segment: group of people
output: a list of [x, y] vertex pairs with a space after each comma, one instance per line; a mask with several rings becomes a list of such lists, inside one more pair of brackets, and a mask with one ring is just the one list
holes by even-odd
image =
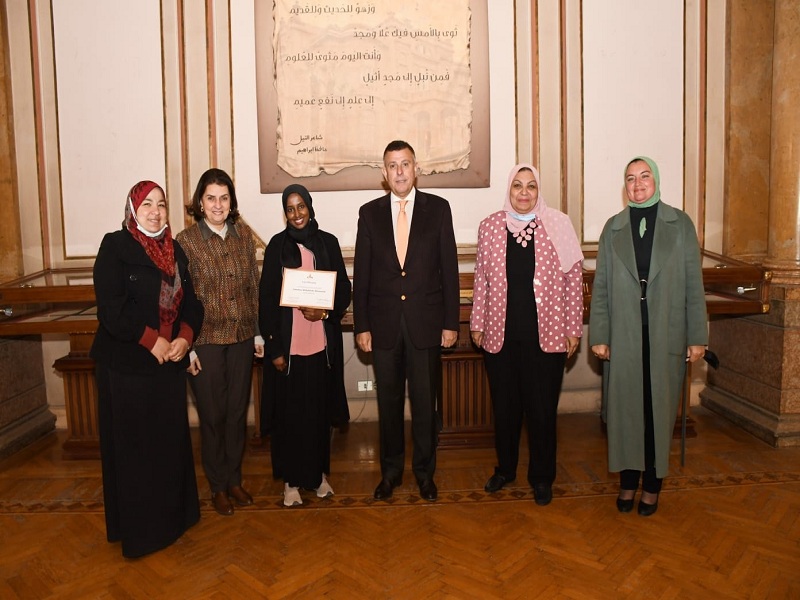
[[[657, 165], [649, 157], [637, 156], [626, 165], [624, 179], [627, 207], [607, 221], [600, 237], [590, 307], [589, 334], [592, 353], [603, 362], [603, 419], [607, 425], [609, 471], [619, 473], [620, 491], [615, 504], [621, 513], [631, 512], [641, 479], [642, 490], [637, 512], [644, 517], [656, 513], [663, 478], [668, 473], [669, 449], [687, 364], [703, 357], [707, 340], [706, 309], [698, 241], [694, 226], [685, 212], [660, 202], [660, 177]], [[565, 362], [577, 349], [583, 324], [582, 252], [567, 216], [547, 206], [541, 194], [537, 169], [521, 163], [511, 170], [505, 206], [480, 223], [470, 326], [473, 343], [483, 349], [495, 419], [495, 441], [498, 465], [484, 487], [491, 494], [515, 479], [522, 422], [527, 424], [529, 447], [528, 479], [537, 504], [546, 505], [552, 500], [552, 486], [556, 473], [556, 413]]]
[[[439, 495], [435, 481], [441, 349], [454, 346], [459, 330], [459, 273], [451, 206], [444, 198], [417, 189], [418, 163], [409, 143], [396, 140], [384, 149], [382, 171], [388, 193], [360, 207], [351, 287], [337, 237], [319, 228], [309, 191], [299, 183], [288, 186], [281, 195], [286, 227], [268, 242], [259, 277], [253, 232], [240, 218], [234, 184], [226, 172], [212, 168], [201, 176], [187, 211], [197, 222], [172, 239], [164, 190], [151, 180], [137, 183], [127, 196], [122, 230], [104, 236], [94, 267], [99, 327], [91, 353], [96, 362], [107, 540], [121, 542], [124, 557], [142, 556], [171, 544], [199, 519], [199, 504], [185, 396], [187, 376], [195, 398], [200, 424], [202, 462], [216, 512], [226, 516], [254, 501], [242, 485], [241, 471], [253, 356], [265, 358], [261, 425], [270, 433], [273, 475], [284, 482], [283, 504], [300, 506], [304, 489], [330, 497], [330, 431], [348, 422], [341, 321], [352, 299], [355, 341], [360, 351], [371, 353], [377, 384], [381, 476], [373, 498], [387, 501], [402, 482], [405, 464], [404, 413], [406, 390], [410, 403], [413, 450], [411, 469], [423, 499], [434, 502]], [[603, 417], [607, 423], [609, 470], [621, 473], [617, 510], [630, 513], [641, 478], [640, 515], [653, 515], [668, 466], [669, 445], [686, 365], [702, 356], [707, 339], [705, 305], [696, 232], [687, 214], [660, 201], [659, 172], [651, 158], [635, 157], [625, 168], [628, 206], [607, 222], [600, 239], [592, 297], [589, 333], [592, 353], [603, 362]], [[568, 216], [545, 203], [536, 167], [522, 163], [512, 168], [503, 205], [479, 224], [470, 327], [471, 341], [482, 350], [493, 404], [497, 464], [484, 489], [493, 494], [516, 479], [522, 426], [526, 425], [529, 443], [528, 480], [538, 505], [550, 504], [556, 472], [556, 415], [566, 361], [578, 350], [583, 330], [582, 251]], [[280, 299], [285, 269], [336, 272], [332, 308], [284, 306]]]

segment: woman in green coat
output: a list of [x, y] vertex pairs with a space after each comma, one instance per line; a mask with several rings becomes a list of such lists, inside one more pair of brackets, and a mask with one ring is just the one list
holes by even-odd
[[593, 353], [603, 361], [604, 417], [607, 424], [609, 471], [620, 473], [620, 491], [616, 505], [620, 512], [631, 512], [641, 477], [643, 489], [637, 512], [646, 517], [656, 512], [662, 481], [668, 472], [669, 450], [687, 363], [702, 357], [707, 343], [707, 319], [698, 240], [694, 226], [687, 214], [660, 201], [658, 166], [650, 159], [639, 155], [626, 165], [625, 178], [628, 207], [608, 220], [600, 237], [591, 303], [589, 338]]

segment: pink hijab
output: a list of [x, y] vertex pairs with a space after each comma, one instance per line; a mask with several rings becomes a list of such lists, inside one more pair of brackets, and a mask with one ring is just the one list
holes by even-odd
[[536, 215], [536, 219], [542, 224], [553, 244], [561, 264], [561, 271], [566, 272], [570, 271], [575, 264], [584, 258], [574, 230], [568, 217], [561, 211], [548, 207], [542, 195], [538, 170], [530, 164], [520, 163], [511, 170], [508, 180], [506, 197], [503, 209], [506, 213], [506, 222], [508, 230], [512, 233], [518, 233], [526, 227], [529, 222], [515, 217], [516, 213], [511, 203], [510, 194], [512, 184], [518, 173], [524, 169], [529, 169], [533, 174], [539, 192], [537, 200], [532, 212]]

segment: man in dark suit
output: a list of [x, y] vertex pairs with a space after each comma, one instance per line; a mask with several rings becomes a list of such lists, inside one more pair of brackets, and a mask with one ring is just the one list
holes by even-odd
[[438, 494], [433, 478], [436, 464], [436, 449], [440, 425], [437, 404], [441, 365], [440, 361], [441, 347], [452, 347], [457, 338], [459, 321], [459, 288], [457, 255], [450, 205], [445, 199], [415, 189], [417, 166], [413, 148], [405, 141], [392, 141], [384, 151], [382, 172], [391, 192], [366, 204], [360, 208], [354, 263], [354, 330], [359, 349], [372, 353], [377, 385], [380, 437], [381, 480], [373, 495], [379, 501], [391, 498], [395, 486], [401, 485], [404, 466], [404, 413], [406, 378], [411, 406], [413, 448], [412, 467], [422, 498], [434, 502]]

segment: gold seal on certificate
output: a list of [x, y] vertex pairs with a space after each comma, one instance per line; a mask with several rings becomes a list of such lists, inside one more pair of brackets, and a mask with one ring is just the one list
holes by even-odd
[[284, 268], [280, 299], [280, 305], [287, 307], [301, 307], [333, 310], [337, 272], [333, 271], [307, 270]]

